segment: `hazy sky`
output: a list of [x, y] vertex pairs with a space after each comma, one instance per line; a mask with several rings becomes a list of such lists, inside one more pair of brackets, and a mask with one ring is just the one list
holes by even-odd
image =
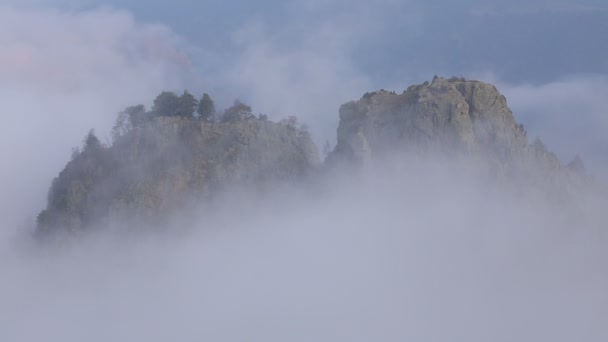
[[[315, 35], [317, 40], [332, 39], [319, 34], [316, 27], [333, 23], [345, 29], [357, 28], [358, 33], [349, 44], [353, 53], [350, 57], [357, 68], [379, 83], [400, 81], [404, 78], [425, 79], [431, 74], [468, 74], [476, 72], [494, 72], [503, 80], [536, 83], [553, 81], [570, 74], [608, 72], [607, 45], [602, 43], [608, 34], [608, 5], [603, 0], [573, 1], [519, 0], [506, 2], [493, 0], [437, 1], [406, 0], [356, 1], [331, 0], [327, 1], [276, 1], [268, 0], [252, 1], [232, 0], [219, 2], [213, 1], [186, 1], [87, 0], [77, 1], [46, 0], [32, 3], [74, 10], [88, 10], [103, 6], [128, 10], [140, 21], [165, 24], [198, 48], [229, 54], [238, 49], [232, 38], [235, 32], [254, 23], [262, 22], [271, 35], [282, 36], [282, 46], [293, 48], [301, 44], [305, 34]], [[199, 67], [209, 62], [203, 59], [193, 61]]]

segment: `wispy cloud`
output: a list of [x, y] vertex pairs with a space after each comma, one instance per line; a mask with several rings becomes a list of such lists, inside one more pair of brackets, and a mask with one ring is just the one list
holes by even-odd
[[12, 195], [0, 197], [0, 212], [7, 226], [11, 226], [8, 221], [13, 218], [20, 220], [27, 214], [33, 215], [43, 204], [46, 190], [52, 178], [68, 159], [70, 148], [78, 144], [89, 128], [96, 128], [101, 136], [110, 128], [116, 112], [125, 106], [141, 102], [146, 104], [163, 88], [182, 88], [192, 73], [184, 52], [184, 42], [167, 27], [139, 23], [127, 12], [102, 9], [82, 12], [69, 12], [52, 9], [20, 9], [0, 5], [0, 91], [3, 95], [0, 134], [0, 153], [5, 161], [0, 176], [0, 187]]
[[250, 100], [256, 109], [276, 117], [297, 115], [310, 125], [317, 141], [334, 140], [337, 124], [337, 110], [342, 103], [358, 97], [373, 87], [372, 78], [363, 71], [357, 58], [366, 44], [385, 34], [390, 27], [382, 18], [393, 9], [397, 11], [403, 8], [404, 2], [384, 1], [371, 4], [364, 1], [293, 1], [284, 9], [290, 24], [276, 28], [267, 25], [264, 18], [253, 18], [236, 29], [231, 37], [236, 51], [232, 59], [217, 70], [213, 77], [228, 88]]
[[56, 10], [18, 10], [0, 7], [0, 21], [3, 28], [0, 32], [0, 42], [4, 48], [0, 60], [0, 85], [24, 84], [51, 92], [57, 91], [82, 89], [104, 82], [114, 82], [121, 83], [136, 76], [157, 77], [169, 77], [173, 72], [178, 73], [180, 65], [187, 66], [189, 62], [186, 55], [180, 49], [181, 40], [167, 28], [159, 25], [142, 25], [135, 22], [131, 15], [125, 12], [106, 10], [99, 10], [83, 12], [63, 12]]

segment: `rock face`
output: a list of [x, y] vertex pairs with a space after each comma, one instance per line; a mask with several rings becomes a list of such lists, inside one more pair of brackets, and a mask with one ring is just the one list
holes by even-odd
[[400, 95], [382, 90], [365, 94], [360, 100], [347, 103], [340, 108], [340, 121], [337, 133], [337, 145], [330, 156], [331, 160], [339, 159], [365, 163], [385, 154], [422, 153], [436, 153], [452, 155], [475, 156], [487, 161], [497, 169], [510, 168], [517, 164], [537, 163], [548, 169], [559, 169], [564, 168], [556, 157], [538, 140], [529, 145], [523, 125], [517, 123], [504, 98], [493, 85], [477, 81], [468, 81], [461, 78], [446, 79], [435, 77], [432, 82], [411, 86]]
[[105, 148], [100, 146], [87, 148], [70, 162], [54, 181], [49, 192], [47, 208], [39, 215], [39, 232], [61, 228], [69, 230], [78, 230], [93, 224], [109, 224], [135, 221], [152, 223], [177, 207], [182, 207], [211, 195], [221, 189], [232, 186], [259, 186], [269, 183], [295, 180], [314, 171], [319, 165], [316, 147], [307, 134], [281, 124], [254, 119], [244, 120], [232, 123], [211, 123], [175, 117], [159, 117], [119, 138], [111, 147]]

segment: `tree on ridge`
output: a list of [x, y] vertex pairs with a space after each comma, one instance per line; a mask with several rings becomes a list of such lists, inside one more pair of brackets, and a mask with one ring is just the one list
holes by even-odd
[[197, 111], [201, 120], [206, 121], [213, 121], [216, 111], [214, 102], [208, 94], [204, 93], [200, 101], [199, 100], [199, 105]]

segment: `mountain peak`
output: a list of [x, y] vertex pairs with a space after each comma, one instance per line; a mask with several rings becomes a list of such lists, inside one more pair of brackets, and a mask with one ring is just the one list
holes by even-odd
[[[478, 81], [470, 81], [459, 78], [445, 78], [435, 77], [433, 81], [411, 86], [400, 95], [382, 90], [377, 92], [368, 93], [359, 100], [346, 103], [340, 109], [340, 123], [338, 129], [338, 142], [336, 150], [341, 155], [356, 159], [371, 157], [361, 155], [356, 151], [366, 150], [370, 153], [379, 153], [387, 149], [416, 150], [438, 149], [461, 153], [483, 153], [504, 161], [525, 153], [528, 145], [525, 131], [522, 125], [516, 122], [504, 96], [493, 85]], [[363, 150], [363, 144], [370, 147]]]

